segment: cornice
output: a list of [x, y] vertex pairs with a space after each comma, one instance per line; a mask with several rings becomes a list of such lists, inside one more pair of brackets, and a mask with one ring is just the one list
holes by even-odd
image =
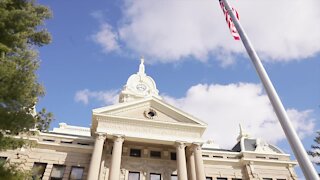
[[158, 120], [146, 119], [133, 118], [127, 117], [123, 117], [111, 115], [98, 114], [94, 114], [95, 118], [98, 122], [101, 121], [101, 122], [106, 121], [111, 121], [115, 119], [117, 120], [126, 121], [129, 123], [133, 121], [133, 122], [138, 123], [142, 123], [153, 124], [158, 127], [160, 125], [168, 126], [169, 125], [171, 127], [175, 127], [178, 129], [182, 129], [178, 127], [193, 128], [197, 128], [204, 129], [207, 127], [202, 125], [196, 124], [187, 123], [181, 122], [171, 122]]
[[288, 161], [282, 160], [274, 160], [266, 159], [250, 158], [242, 158], [241, 160], [243, 163], [250, 162], [268, 163], [269, 165], [269, 163], [282, 164], [287, 164], [296, 165], [298, 164], [297, 161], [287, 160]]
[[242, 151], [241, 153], [245, 154], [249, 154], [262, 155], [266, 155], [279, 156], [283, 156], [290, 157], [290, 154], [287, 154], [283, 153], [285, 154], [275, 153], [262, 152], [250, 151]]
[[46, 133], [40, 132], [39, 135], [40, 136], [44, 137], [43, 136], [53, 137], [62, 138], [73, 139], [88, 140], [92, 140], [94, 139], [90, 136], [87, 137], [87, 136], [76, 135], [62, 134], [55, 133], [55, 134], [48, 132], [50, 133]]
[[110, 116], [100, 116], [96, 118], [96, 127], [95, 131], [108, 133], [110, 135], [118, 134], [122, 134], [131, 139], [146, 139], [146, 141], [151, 139], [155, 140], [171, 142], [178, 141], [176, 140], [186, 141], [190, 143], [195, 142], [200, 142], [205, 141], [201, 138], [202, 132], [204, 127], [200, 127], [189, 125], [171, 124], [149, 120], [145, 120], [122, 118]]

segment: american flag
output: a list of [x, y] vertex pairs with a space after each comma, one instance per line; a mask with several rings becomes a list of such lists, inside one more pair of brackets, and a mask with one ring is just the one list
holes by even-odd
[[[226, 21], [227, 23], [231, 33], [235, 40], [240, 40], [240, 37], [232, 20], [230, 15], [229, 15], [225, 6], [222, 0], [219, 0], [220, 4], [221, 7], [224, 14], [226, 18]], [[232, 9], [233, 13], [235, 14], [238, 20], [239, 20], [239, 16], [237, 11], [233, 8]]]

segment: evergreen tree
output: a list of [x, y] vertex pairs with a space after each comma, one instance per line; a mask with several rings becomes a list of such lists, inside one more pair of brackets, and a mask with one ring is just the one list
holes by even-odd
[[[311, 150], [307, 152], [309, 153], [308, 154], [312, 156], [312, 157], [316, 157], [316, 158], [320, 159], [320, 130], [319, 132], [318, 130], [317, 135], [314, 140], [315, 143], [317, 143], [311, 146]], [[315, 162], [318, 166], [320, 165], [320, 161], [318, 160], [319, 161]]]
[[[21, 139], [12, 138], [12, 135], [16, 135], [20, 133], [25, 133], [35, 127], [42, 131], [47, 130], [52, 119], [52, 114], [47, 112], [43, 109], [38, 114], [34, 113], [35, 109], [35, 105], [39, 97], [44, 96], [44, 88], [38, 81], [36, 74], [39, 64], [38, 54], [36, 48], [50, 43], [51, 37], [49, 33], [43, 26], [45, 20], [51, 17], [51, 13], [48, 7], [42, 5], [38, 5], [34, 0], [0, 0], [0, 151], [8, 149], [13, 149], [24, 146], [26, 142]], [[14, 166], [5, 166], [0, 162], [0, 174], [5, 174], [7, 173], [13, 177], [8, 179], [26, 179], [23, 172], [19, 172]]]

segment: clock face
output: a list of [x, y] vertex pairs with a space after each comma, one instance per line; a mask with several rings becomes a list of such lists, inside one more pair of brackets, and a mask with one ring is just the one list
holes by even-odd
[[145, 91], [147, 88], [148, 87], [144, 84], [138, 84], [136, 87], [137, 90], [140, 91]]

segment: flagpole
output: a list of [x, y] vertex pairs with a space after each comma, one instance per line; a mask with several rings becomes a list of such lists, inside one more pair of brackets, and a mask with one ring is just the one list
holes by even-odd
[[285, 134], [301, 168], [306, 179], [309, 180], [315, 180], [319, 179], [318, 174], [311, 162], [297, 134], [294, 129], [293, 125], [289, 119], [284, 107], [268, 75], [261, 62], [248, 37], [242, 27], [240, 23], [232, 11], [229, 4], [226, 0], [221, 0], [223, 1], [227, 11], [231, 17], [232, 20], [239, 34], [249, 56], [250, 56], [251, 60], [254, 65], [259, 76], [261, 80], [266, 92], [279, 120]]

